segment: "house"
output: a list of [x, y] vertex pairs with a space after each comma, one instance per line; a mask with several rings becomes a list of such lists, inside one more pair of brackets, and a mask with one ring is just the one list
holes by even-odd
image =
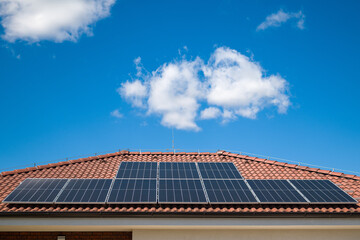
[[110, 204], [106, 203], [94, 204], [15, 204], [2, 202], [24, 179], [35, 178], [95, 179], [100, 178], [111, 179], [115, 178], [121, 162], [195, 162], [199, 163], [208, 162], [229, 162], [233, 163], [245, 179], [322, 179], [331, 181], [356, 200], [360, 200], [360, 177], [346, 174], [258, 158], [221, 151], [215, 153], [169, 152], [137, 152], [121, 151], [115, 153], [33, 167], [1, 173], [0, 180], [0, 239], [4, 240], [87, 239], [96, 240], [104, 239], [133, 240], [202, 239], [210, 240], [217, 239], [308, 239], [324, 239], [328, 240], [351, 239], [360, 239], [360, 204], [311, 204], [307, 203], [299, 204], [286, 203], [280, 204], [158, 204]]

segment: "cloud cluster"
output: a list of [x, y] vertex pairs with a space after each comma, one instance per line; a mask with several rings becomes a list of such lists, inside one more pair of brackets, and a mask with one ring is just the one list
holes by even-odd
[[4, 29], [3, 39], [12, 42], [18, 40], [22, 40], [30, 42], [37, 42], [43, 40], [48, 40], [58, 42], [62, 42], [66, 40], [75, 41], [83, 34], [92, 35], [91, 24], [102, 18], [109, 16], [111, 7], [115, 2], [115, 0], [0, 0], [0, 10], [1, 24]]
[[287, 21], [292, 19], [296, 21], [296, 26], [300, 29], [304, 29], [304, 25], [305, 15], [301, 12], [303, 11], [295, 12], [285, 12], [281, 9], [276, 13], [274, 13], [266, 17], [265, 21], [260, 24], [257, 28], [257, 31], [264, 30], [270, 27], [278, 27], [287, 22]]
[[[149, 115], [153, 114], [161, 117], [161, 124], [167, 127], [173, 127], [177, 129], [194, 130], [201, 130], [196, 121], [200, 120], [221, 118], [224, 122], [239, 116], [252, 119], [256, 118], [258, 112], [268, 106], [276, 106], [279, 113], [285, 113], [290, 104], [289, 97], [287, 93], [287, 81], [279, 75], [264, 76], [264, 71], [260, 65], [241, 53], [226, 47], [219, 47], [212, 54], [207, 63], [198, 57], [193, 60], [183, 59], [164, 64], [154, 71], [146, 74], [138, 74], [136, 79], [124, 82], [118, 91], [121, 96], [136, 107], [144, 108]], [[136, 60], [137, 72], [143, 72], [139, 67], [140, 60]]]

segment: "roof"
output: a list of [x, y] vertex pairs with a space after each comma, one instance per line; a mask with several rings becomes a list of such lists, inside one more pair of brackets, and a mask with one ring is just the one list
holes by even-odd
[[[200, 153], [194, 152], [135, 152], [123, 151], [114, 153], [38, 166], [0, 173], [0, 202], [9, 194], [26, 178], [114, 178], [119, 166], [122, 161], [144, 161], [167, 162], [233, 162], [245, 179], [326, 179], [330, 180], [356, 199], [360, 200], [360, 176], [346, 174], [280, 162], [221, 151], [214, 153], [204, 152]], [[304, 216], [345, 216], [353, 216], [360, 217], [360, 202], [356, 205], [312, 205], [306, 204], [302, 205], [296, 204], [243, 204], [195, 205], [173, 204], [169, 205], [123, 204], [116, 205], [100, 204], [89, 205], [85, 204], [54, 204], [50, 205], [42, 204], [14, 204], [0, 203], [0, 216], [19, 215], [67, 215], [71, 216], [124, 215], [152, 215], [183, 215], [187, 216], [194, 215], [222, 215], [277, 216], [299, 215]]]

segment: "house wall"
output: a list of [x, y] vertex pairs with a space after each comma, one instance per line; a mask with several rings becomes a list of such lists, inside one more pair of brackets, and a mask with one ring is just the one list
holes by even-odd
[[303, 239], [309, 240], [313, 239], [320, 240], [356, 240], [360, 239], [360, 230], [300, 230], [279, 229], [275, 230], [135, 230], [132, 232], [0, 232], [0, 240], [56, 240], [58, 236], [65, 236], [67, 240], [151, 240], [217, 240], [221, 239], [232, 240], [265, 240], [305, 240]]
[[199, 218], [115, 218], [22, 218], [0, 217], [0, 240], [56, 240], [56, 236], [61, 235], [65, 235], [67, 240], [94, 240], [107, 239], [130, 240], [132, 231], [132, 239], [137, 240], [213, 240], [217, 239], [256, 240], [309, 240], [313, 239], [322, 240], [341, 240], [360, 239], [360, 218], [211, 218], [207, 217]]
[[57, 240], [57, 236], [65, 236], [66, 240], [132, 240], [132, 232], [0, 232], [0, 239], [3, 240]]
[[220, 240], [218, 239], [225, 240], [276, 240], [313, 240], [360, 240], [360, 230], [349, 230], [351, 229], [343, 230], [338, 229], [336, 230], [312, 230], [308, 229], [300, 230], [279, 229], [275, 230], [133, 230], [133, 240]]

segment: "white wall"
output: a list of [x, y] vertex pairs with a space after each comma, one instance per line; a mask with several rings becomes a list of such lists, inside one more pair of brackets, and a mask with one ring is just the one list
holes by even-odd
[[360, 230], [345, 229], [329, 230], [330, 229], [316, 230], [299, 230], [280, 229], [276, 230], [133, 230], [133, 240], [220, 240], [218, 239], [240, 240], [310, 240], [314, 239], [319, 240], [360, 240]]
[[331, 230], [343, 231], [354, 230], [360, 231], [360, 218], [133, 218], [41, 218], [17, 218], [5, 217], [0, 219], [0, 231], [13, 231], [17, 232], [22, 231], [118, 231], [153, 230], [183, 230], [187, 232], [191, 230], [201, 231], [206, 233], [210, 230], [232, 230], [236, 231], [247, 230], [296, 230], [308, 232], [309, 229], [326, 231]]

